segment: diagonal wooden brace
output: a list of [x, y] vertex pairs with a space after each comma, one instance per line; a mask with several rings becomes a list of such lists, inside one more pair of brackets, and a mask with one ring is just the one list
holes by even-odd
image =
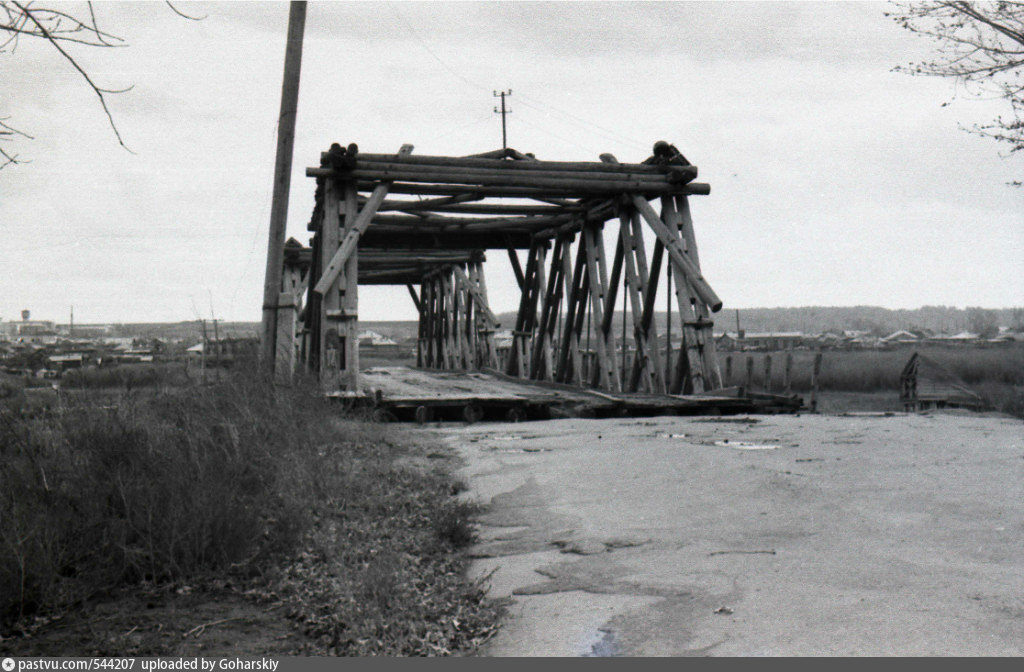
[[456, 266], [452, 266], [452, 270], [457, 283], [463, 288], [468, 291], [474, 300], [478, 310], [484, 314], [494, 328], [498, 328], [500, 324], [496, 317], [487, 304], [486, 298], [481, 293], [478, 287], [474, 286], [462, 268]]
[[[388, 193], [390, 182], [386, 181], [377, 185], [369, 198], [360, 211], [355, 221], [348, 230], [338, 250], [329, 262], [314, 289], [319, 295], [325, 295], [337, 279], [349, 257], [356, 248], [360, 237], [369, 226]], [[413, 149], [413, 145], [403, 145], [397, 155], [402, 156], [410, 154]]]

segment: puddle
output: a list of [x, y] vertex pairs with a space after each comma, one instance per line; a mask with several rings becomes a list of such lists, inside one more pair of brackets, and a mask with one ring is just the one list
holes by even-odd
[[614, 633], [609, 629], [598, 629], [588, 635], [584, 642], [582, 657], [615, 657], [619, 655], [619, 650], [614, 638]]
[[687, 435], [682, 433], [658, 433], [654, 436], [658, 438], [681, 439], [686, 438]]
[[713, 442], [715, 446], [729, 447], [742, 450], [776, 450], [779, 446], [771, 444], [763, 444], [741, 441], [731, 441], [726, 439]]
[[550, 452], [553, 450], [549, 448], [491, 448], [491, 452], [506, 453], [513, 453], [517, 454], [524, 453], [535, 453]]

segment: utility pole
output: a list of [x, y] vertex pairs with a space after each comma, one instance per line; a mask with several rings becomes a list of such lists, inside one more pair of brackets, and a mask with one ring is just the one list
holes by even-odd
[[302, 0], [292, 0], [290, 7], [281, 101], [278, 125], [278, 140], [276, 156], [262, 311], [261, 360], [266, 371], [273, 374], [276, 348], [277, 316], [283, 266], [283, 249], [285, 237], [296, 118], [306, 9], [306, 2]]
[[506, 109], [505, 98], [512, 95], [512, 90], [510, 89], [507, 91], [493, 91], [493, 97], [500, 97], [501, 101], [500, 111], [496, 105], [494, 108], [494, 113], [500, 113], [502, 120], [502, 135], [503, 149], [507, 149], [508, 145], [507, 140], [506, 119], [506, 115], [512, 113], [511, 109]]

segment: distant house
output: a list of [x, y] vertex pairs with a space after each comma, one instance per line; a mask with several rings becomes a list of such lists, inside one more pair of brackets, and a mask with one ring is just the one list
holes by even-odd
[[47, 359], [48, 363], [48, 368], [54, 370], [61, 372], [71, 369], [82, 367], [86, 359], [84, 353], [63, 353], [49, 356]]
[[807, 338], [803, 333], [798, 331], [790, 332], [727, 332], [716, 337], [716, 343], [722, 350], [766, 350], [770, 351], [785, 350], [801, 346]]
[[920, 336], [910, 331], [904, 330], [900, 330], [881, 338], [882, 342], [888, 344], [905, 344], [918, 343], [922, 340]]
[[392, 346], [397, 345], [396, 341], [372, 330], [364, 330], [358, 334], [358, 337], [360, 346]]

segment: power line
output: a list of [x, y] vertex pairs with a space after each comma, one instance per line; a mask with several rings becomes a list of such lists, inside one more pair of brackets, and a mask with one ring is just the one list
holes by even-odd
[[[649, 146], [634, 139], [600, 125], [589, 121], [548, 103], [544, 103], [521, 92], [520, 95], [522, 103], [538, 111], [548, 114], [552, 111], [579, 123], [593, 128], [603, 132], [602, 134], [608, 138], [620, 142], [626, 142], [638, 148], [646, 149]], [[530, 100], [536, 101], [536, 105], [529, 103]], [[547, 110], [541, 108], [548, 108]]]

